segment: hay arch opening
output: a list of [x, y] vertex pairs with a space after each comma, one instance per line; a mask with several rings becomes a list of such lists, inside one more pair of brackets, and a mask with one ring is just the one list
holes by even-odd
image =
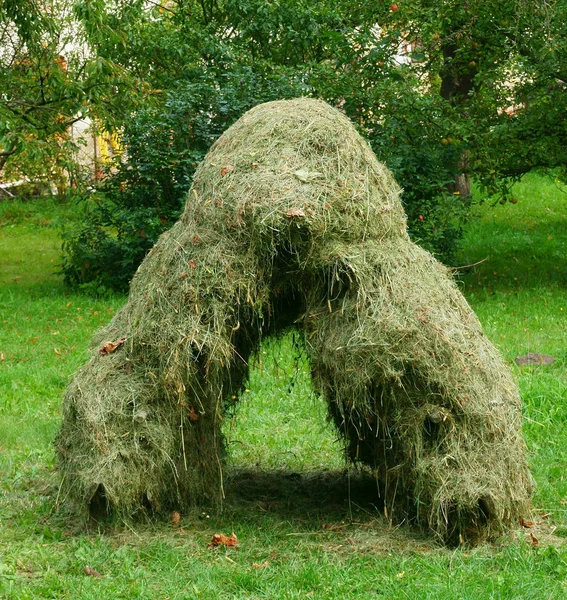
[[245, 507], [251, 506], [286, 519], [313, 519], [318, 523], [381, 515], [383, 508], [383, 493], [374, 471], [361, 463], [355, 465], [348, 460], [344, 435], [330, 417], [325, 399], [313, 389], [310, 365], [301, 330], [293, 327], [262, 341], [258, 351], [250, 360], [250, 377], [234, 405], [228, 408], [223, 426], [227, 447], [224, 476], [225, 505], [228, 510], [239, 512]]
[[249, 379], [233, 406], [228, 407], [223, 426], [223, 430], [227, 443], [227, 477], [232, 469], [242, 469], [277, 470], [300, 473], [327, 470], [340, 470], [345, 468], [345, 452], [344, 445], [333, 424], [329, 421], [325, 402], [312, 388], [309, 362], [300, 332], [289, 328], [279, 336], [264, 340], [255, 356], [251, 357]]
[[183, 216], [156, 244], [133, 277], [128, 302], [93, 340], [90, 358], [78, 372], [66, 393], [63, 422], [56, 443], [59, 462], [69, 494], [86, 510], [95, 490], [103, 490], [99, 500], [126, 517], [149, 506], [153, 509], [222, 505], [226, 450], [222, 427], [228, 409], [248, 381], [250, 359], [263, 341], [293, 325], [304, 341], [314, 390], [325, 400], [332, 420], [345, 439], [349, 460], [369, 465], [379, 478], [386, 510], [393, 520], [413, 520], [446, 540], [479, 539], [512, 525], [528, 507], [532, 486], [521, 435], [521, 402], [515, 381], [500, 354], [485, 336], [480, 324], [445, 268], [409, 239], [398, 185], [345, 116], [323, 102], [303, 98], [260, 105], [248, 112], [217, 140], [196, 172]]

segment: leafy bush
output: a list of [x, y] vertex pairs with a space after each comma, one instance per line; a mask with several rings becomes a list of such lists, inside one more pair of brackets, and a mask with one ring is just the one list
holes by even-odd
[[438, 104], [427, 96], [409, 96], [406, 89], [405, 95], [401, 95], [385, 106], [383, 119], [371, 121], [368, 134], [375, 153], [392, 171], [403, 190], [402, 199], [407, 216], [409, 233], [414, 240], [446, 262], [452, 262], [469, 215], [471, 199], [469, 195], [462, 195], [454, 188], [458, 172], [457, 168], [465, 151], [458, 131], [454, 131]]
[[170, 227], [180, 215], [195, 169], [215, 139], [247, 110], [260, 102], [301, 94], [301, 82], [295, 82], [284, 72], [265, 72], [260, 75], [247, 66], [217, 78], [201, 74], [165, 94], [162, 101], [135, 114], [124, 128], [122, 139], [127, 153], [109, 168], [94, 193], [82, 195], [84, 215], [79, 226], [64, 232], [64, 256], [62, 270], [67, 284], [89, 287], [92, 291], [103, 292], [107, 289], [125, 291], [136, 268], [162, 232]]
[[109, 169], [95, 193], [85, 199], [85, 216], [79, 227], [65, 233], [63, 274], [71, 285], [87, 285], [95, 290], [114, 289], [125, 291], [136, 268], [164, 230], [170, 227], [179, 216], [196, 167], [217, 137], [251, 107], [263, 101], [303, 95], [316, 95], [341, 106], [371, 144], [379, 159], [387, 164], [404, 190], [403, 198], [412, 238], [444, 260], [451, 261], [468, 216], [469, 198], [452, 194], [460, 157], [466, 150], [446, 104], [439, 103], [434, 96], [407, 92], [411, 89], [395, 67], [366, 87], [358, 84], [365, 79], [364, 69], [345, 71], [343, 75], [333, 77], [337, 69], [326, 64], [284, 68], [263, 63], [254, 67], [243, 65], [217, 76], [202, 70], [195, 72], [153, 105], [137, 112], [123, 129], [123, 142], [128, 154]]

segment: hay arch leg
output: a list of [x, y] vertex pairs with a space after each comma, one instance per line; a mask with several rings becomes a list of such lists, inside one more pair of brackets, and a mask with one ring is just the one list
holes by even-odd
[[525, 511], [531, 491], [531, 482], [525, 461], [520, 431], [520, 403], [515, 383], [498, 352], [486, 338], [476, 318], [440, 265], [417, 247], [389, 248], [364, 256], [364, 264], [351, 263], [351, 271], [369, 278], [351, 285], [337, 310], [310, 310], [313, 317], [306, 322], [315, 385], [328, 400], [330, 416], [347, 440], [350, 458], [375, 468], [382, 482], [387, 513], [399, 521], [411, 519], [432, 530], [448, 542], [479, 539], [510, 525]]

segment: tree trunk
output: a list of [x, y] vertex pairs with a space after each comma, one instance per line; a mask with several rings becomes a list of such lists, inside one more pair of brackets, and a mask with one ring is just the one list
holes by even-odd
[[[467, 63], [459, 59], [457, 52], [458, 48], [453, 42], [442, 45], [443, 65], [441, 72], [441, 96], [453, 106], [464, 105], [470, 95], [478, 90], [478, 84], [474, 83], [477, 72], [476, 65], [472, 62]], [[456, 167], [455, 181], [449, 186], [449, 190], [454, 193], [458, 193], [462, 196], [470, 196], [470, 176], [466, 173], [468, 166], [468, 152], [463, 152]]]
[[16, 153], [17, 149], [16, 145], [13, 141], [4, 151], [0, 152], [0, 176], [8, 160], [12, 155]]

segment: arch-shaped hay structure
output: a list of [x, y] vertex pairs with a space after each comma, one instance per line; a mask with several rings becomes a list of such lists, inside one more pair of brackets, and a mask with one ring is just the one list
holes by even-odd
[[[60, 466], [72, 494], [91, 511], [101, 499], [120, 514], [131, 514], [148, 505], [159, 508], [219, 503], [222, 497], [223, 441], [220, 428], [225, 407], [243, 386], [248, 374], [248, 359], [264, 337], [292, 325], [303, 332], [315, 386], [328, 402], [329, 413], [347, 442], [350, 456], [375, 468], [382, 482], [386, 510], [397, 519], [410, 517], [447, 539], [475, 538], [511, 525], [527, 507], [532, 489], [521, 436], [521, 402], [512, 376], [443, 266], [409, 239], [398, 186], [345, 116], [321, 101], [301, 99], [258, 105], [222, 134], [198, 169], [183, 216], [156, 244], [134, 276], [128, 302], [93, 340], [91, 355], [67, 390], [62, 427], [56, 442]], [[123, 341], [116, 349], [103, 343]]]

